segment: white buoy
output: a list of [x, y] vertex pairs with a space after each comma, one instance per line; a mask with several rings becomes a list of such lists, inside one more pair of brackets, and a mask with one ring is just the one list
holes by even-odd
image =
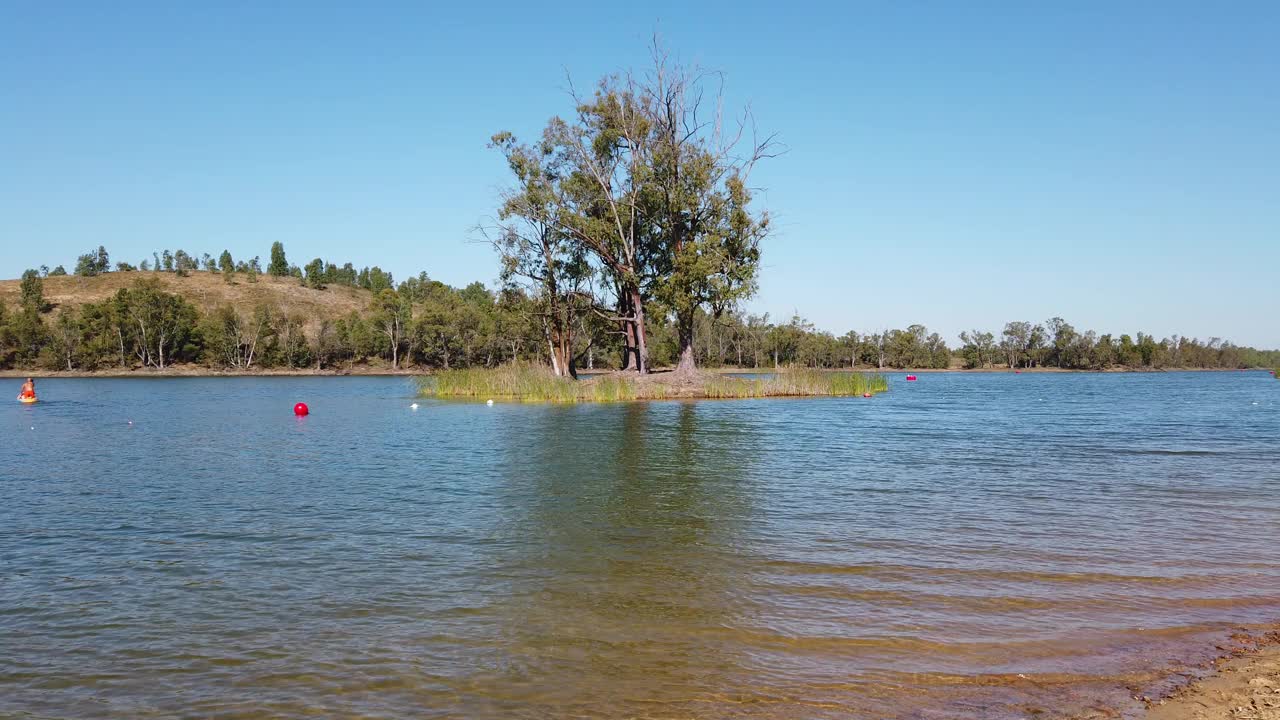
[[491, 407], [494, 403], [495, 402], [491, 399], [489, 399], [486, 404]]
[[420, 406], [416, 403], [412, 403], [410, 407], [411, 409], [416, 411], [419, 407]]

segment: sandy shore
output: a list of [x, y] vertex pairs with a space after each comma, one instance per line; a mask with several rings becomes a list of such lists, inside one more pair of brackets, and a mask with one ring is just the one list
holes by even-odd
[[1280, 720], [1280, 632], [1271, 632], [1250, 642], [1248, 647], [1235, 651], [1217, 662], [1214, 673], [1175, 692], [1168, 698], [1152, 703], [1145, 720]]

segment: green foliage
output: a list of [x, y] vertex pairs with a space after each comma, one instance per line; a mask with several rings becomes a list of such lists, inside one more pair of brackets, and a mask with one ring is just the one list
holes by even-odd
[[720, 376], [706, 386], [706, 397], [718, 398], [783, 397], [796, 396], [862, 396], [866, 394], [877, 394], [888, 390], [888, 381], [883, 375], [875, 374], [825, 371], [803, 368], [784, 369], [762, 379], [742, 379], [724, 376]]
[[68, 275], [67, 271], [63, 265], [57, 265], [51, 272], [50, 270], [49, 276], [64, 276]]
[[315, 258], [304, 267], [305, 278], [304, 282], [305, 286], [313, 289], [322, 290], [325, 288], [325, 264], [323, 260], [319, 258]]
[[605, 76], [590, 97], [574, 95], [574, 114], [568, 119], [553, 117], [535, 145], [520, 145], [509, 131], [495, 134], [490, 145], [502, 151], [517, 184], [503, 195], [499, 225], [490, 239], [499, 251], [505, 282], [517, 277], [543, 319], [557, 372], [572, 367], [577, 350], [573, 327], [586, 306], [598, 317], [607, 306], [623, 346], [623, 365], [646, 373], [654, 353], [669, 353], [658, 326], [673, 321], [675, 350], [683, 369], [695, 366], [695, 325], [700, 311], [717, 319], [755, 292], [761, 240], [770, 232], [768, 213], [754, 211], [747, 179], [756, 162], [773, 155], [773, 137], [756, 138], [749, 133], [722, 133], [721, 123], [704, 120], [721, 112], [720, 75], [672, 63], [662, 47], [654, 46], [648, 72]]
[[[524, 236], [494, 235], [509, 274], [496, 294], [479, 282], [457, 289], [422, 274], [395, 285], [391, 275], [374, 266], [357, 271], [351, 262], [340, 266], [318, 258], [309, 263], [306, 277], [323, 285], [350, 285], [370, 289], [367, 307], [340, 318], [303, 318], [270, 305], [219, 308], [203, 315], [181, 296], [165, 293], [156, 279], [144, 277], [105, 301], [54, 307], [44, 297], [45, 277], [65, 274], [61, 267], [24, 272], [17, 306], [0, 307], [0, 368], [166, 367], [176, 362], [242, 370], [272, 367], [319, 368], [383, 361], [396, 368], [489, 369], [515, 362], [536, 366], [554, 375], [553, 364], [618, 370], [634, 359], [634, 338], [624, 336], [625, 326], [592, 296], [593, 284], [603, 280], [589, 265], [587, 252], [574, 256], [563, 234], [551, 234], [551, 260], [544, 257], [537, 222], [554, 208], [530, 209], [531, 199], [551, 186], [528, 181], [513, 190], [509, 229]], [[673, 366], [690, 350], [700, 366], [785, 369], [946, 368], [953, 355], [942, 338], [922, 325], [836, 336], [795, 315], [784, 323], [709, 304], [694, 306], [690, 330], [671, 310], [651, 313], [647, 320], [648, 356], [654, 366]], [[980, 330], [964, 331], [957, 353], [967, 367], [1050, 367], [1067, 369], [1271, 367], [1280, 363], [1280, 352], [1241, 347], [1212, 337], [1207, 341], [1177, 336], [1161, 339], [1145, 333], [1110, 335], [1078, 330], [1060, 317], [1042, 323], [1008, 322], [999, 338]], [[617, 399], [648, 396], [648, 386], [605, 375], [583, 383], [596, 398]], [[237, 263], [224, 251], [218, 268], [229, 281], [235, 271], [254, 283], [260, 271], [259, 257]], [[196, 257], [181, 250], [153, 257], [179, 274], [197, 269]], [[712, 386], [716, 395], [777, 394], [781, 389], [756, 389], [730, 383]], [[513, 156], [509, 161], [535, 174], [549, 171], [543, 161]], [[550, 302], [552, 292], [538, 280], [553, 272], [560, 305]], [[522, 153], [541, 153], [545, 146], [508, 146]], [[555, 397], [565, 392], [553, 386], [530, 393]], [[558, 356], [554, 353], [556, 332], [563, 333]], [[649, 297], [653, 310], [665, 307]], [[204, 254], [206, 268], [214, 259]]]
[[964, 359], [966, 368], [984, 368], [989, 366], [996, 360], [997, 350], [993, 333], [976, 330], [961, 332], [960, 337], [963, 344], [959, 351], [960, 356]]
[[164, 292], [155, 279], [138, 279], [131, 287], [120, 289], [114, 297], [122, 317], [136, 329], [135, 352], [144, 365], [162, 369], [175, 362], [192, 359], [194, 348], [188, 346], [198, 321], [198, 313], [194, 306], [180, 296]]
[[75, 275], [86, 276], [94, 276], [110, 271], [109, 255], [104, 246], [99, 246], [97, 250], [80, 256], [77, 260], [75, 271]]
[[200, 266], [198, 260], [183, 250], [180, 249], [174, 253], [174, 269], [176, 274], [183, 277], [188, 276], [192, 270], [198, 270]]
[[270, 251], [270, 259], [268, 267], [268, 272], [271, 276], [278, 277], [283, 277], [289, 274], [289, 266], [282, 242], [277, 241], [272, 243]]
[[[546, 402], [577, 402], [583, 399], [582, 386], [576, 381], [555, 375], [549, 366], [524, 362], [517, 362], [490, 369], [456, 369], [443, 371], [433, 376], [418, 379], [421, 394], [445, 397], [519, 399]], [[611, 392], [617, 392], [618, 388], [611, 388]]]
[[33, 309], [37, 314], [49, 310], [44, 298], [43, 281], [37, 270], [29, 269], [23, 273], [20, 285], [20, 304], [23, 309]]

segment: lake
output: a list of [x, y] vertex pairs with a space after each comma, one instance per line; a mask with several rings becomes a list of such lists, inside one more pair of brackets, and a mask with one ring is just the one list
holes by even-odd
[[[1140, 709], [1131, 697], [1192, 674], [1235, 629], [1280, 621], [1280, 383], [1264, 372], [1129, 374], [921, 374], [917, 383], [893, 373], [891, 391], [875, 398], [628, 403], [572, 406], [416, 401], [405, 378], [52, 379], [38, 382], [41, 404], [0, 408], [0, 717], [650, 718], [1007, 718]], [[312, 407], [306, 419], [291, 415], [298, 400]]]

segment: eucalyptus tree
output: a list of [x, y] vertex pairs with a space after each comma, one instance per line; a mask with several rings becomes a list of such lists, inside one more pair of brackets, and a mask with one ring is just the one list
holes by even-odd
[[[529, 301], [523, 305], [541, 330], [555, 375], [577, 377], [577, 354], [574, 340], [579, 315], [590, 310], [589, 282], [592, 275], [585, 244], [576, 242], [568, 229], [571, 224], [563, 215], [560, 183], [565, 167], [565, 154], [546, 138], [534, 145], [520, 144], [512, 134], [504, 132], [493, 136], [490, 146], [501, 152], [515, 179], [515, 185], [503, 191], [496, 226], [480, 230], [501, 258], [501, 280], [504, 288], [521, 290]], [[589, 338], [583, 353], [591, 351]]]
[[975, 329], [971, 331], [962, 331], [959, 337], [964, 346], [959, 350], [969, 368], [982, 368], [993, 362], [996, 348], [993, 333]]
[[779, 148], [773, 135], [758, 138], [749, 108], [733, 121], [723, 116], [723, 75], [675, 63], [656, 42], [652, 49], [653, 66], [638, 87], [650, 132], [651, 189], [645, 196], [655, 249], [654, 296], [674, 316], [680, 349], [678, 370], [692, 370], [697, 362], [694, 347], [694, 322], [697, 310], [706, 310], [713, 320], [756, 291], [761, 242], [770, 230], [769, 213], [751, 211], [752, 194], [747, 182], [753, 167], [762, 159], [775, 156]]
[[198, 316], [196, 308], [180, 296], [164, 292], [154, 279], [139, 280], [128, 288], [121, 288], [117, 293], [116, 298], [125, 316], [137, 332], [134, 336], [136, 354], [143, 364], [163, 369], [175, 360], [194, 332]]
[[406, 334], [412, 321], [412, 303], [408, 298], [389, 288], [385, 288], [374, 294], [370, 307], [374, 324], [379, 334], [384, 337], [393, 368], [398, 369], [401, 350], [406, 338]]
[[1024, 321], [1013, 321], [1006, 323], [1002, 333], [1001, 347], [1005, 354], [1008, 367], [1013, 368], [1029, 358], [1027, 354], [1030, 347], [1032, 328], [1031, 323]]
[[[768, 213], [752, 213], [748, 176], [758, 161], [775, 153], [774, 137], [757, 138], [749, 111], [732, 123], [734, 130], [727, 132], [717, 74], [678, 65], [655, 43], [652, 67], [642, 74], [631, 72], [604, 77], [589, 96], [570, 89], [576, 112], [568, 119], [552, 118], [536, 147], [519, 146], [508, 132], [495, 135], [493, 144], [503, 151], [518, 182], [503, 199], [507, 234], [494, 239], [506, 243], [505, 255], [532, 261], [532, 265], [516, 266], [544, 279], [555, 264], [555, 253], [537, 257], [539, 249], [560, 249], [570, 275], [582, 278], [581, 261], [588, 261], [599, 274], [594, 310], [618, 325], [623, 341], [623, 367], [647, 373], [650, 364], [647, 326], [651, 309], [675, 319], [681, 369], [695, 365], [694, 336], [696, 313], [702, 309], [715, 318], [755, 291], [760, 242], [769, 231]], [[521, 227], [515, 233], [510, 221], [519, 219]]]

